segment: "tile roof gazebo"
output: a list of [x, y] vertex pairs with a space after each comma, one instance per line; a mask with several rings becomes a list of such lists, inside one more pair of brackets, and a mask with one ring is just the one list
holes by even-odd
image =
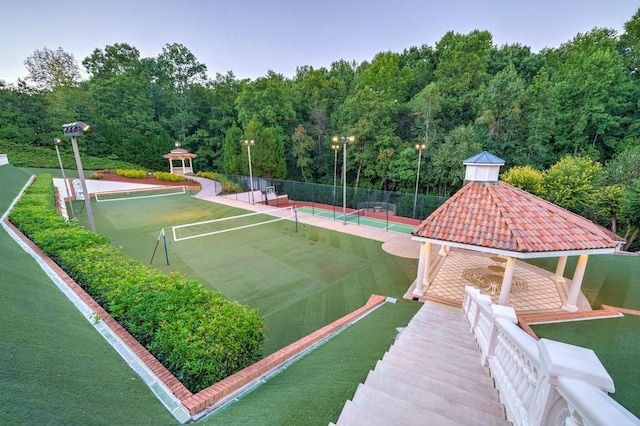
[[[180, 144], [177, 140], [175, 144], [176, 148], [171, 150], [168, 154], [163, 155], [163, 157], [169, 160], [170, 169], [170, 173], [175, 174], [179, 174], [184, 175], [193, 174], [192, 161], [197, 155], [190, 153], [186, 150], [180, 147]], [[174, 161], [181, 161], [181, 167], [174, 167]]]
[[499, 298], [499, 305], [507, 304], [513, 278], [515, 259], [525, 259], [547, 257], [560, 257], [553, 280], [562, 283], [567, 256], [579, 256], [571, 287], [565, 303], [562, 308], [568, 311], [576, 311], [578, 298], [589, 254], [611, 254], [619, 247], [621, 239], [617, 235], [590, 221], [520, 189], [498, 180], [500, 166], [505, 164], [503, 160], [487, 152], [483, 152], [464, 161], [466, 170], [464, 186], [420, 224], [412, 233], [412, 240], [421, 242], [420, 255], [414, 297], [421, 297], [428, 286], [430, 261], [431, 245], [435, 243], [447, 248], [453, 247], [489, 253], [507, 258]]

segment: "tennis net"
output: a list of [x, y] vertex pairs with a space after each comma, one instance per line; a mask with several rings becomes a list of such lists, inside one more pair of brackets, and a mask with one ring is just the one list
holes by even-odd
[[135, 199], [168, 196], [186, 194], [186, 186], [162, 186], [160, 187], [155, 187], [131, 189], [123, 190], [103, 191], [95, 193], [95, 198], [97, 202], [101, 202], [118, 201]]
[[336, 214], [335, 219], [335, 220], [348, 222], [353, 223], [358, 223], [358, 225], [360, 221], [360, 217], [365, 215], [365, 209], [359, 209], [351, 212], [347, 212], [345, 216], [345, 214]]

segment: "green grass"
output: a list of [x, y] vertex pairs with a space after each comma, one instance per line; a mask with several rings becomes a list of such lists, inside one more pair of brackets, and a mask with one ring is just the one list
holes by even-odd
[[[0, 325], [0, 424], [175, 424], [172, 418], [143, 382], [81, 315], [42, 271], [33, 259], [16, 244], [4, 230], [0, 230]], [[30, 174], [10, 166], [0, 166], [0, 211], [4, 212], [27, 180]]]
[[358, 384], [364, 381], [368, 373], [393, 342], [397, 332], [396, 327], [404, 327], [422, 305], [418, 303], [403, 300], [396, 304], [386, 304], [335, 337], [328, 343], [316, 349], [233, 404], [209, 416], [202, 423], [216, 425], [326, 425], [337, 420], [346, 400], [352, 398]]
[[616, 390], [611, 396], [636, 416], [640, 417], [640, 365], [637, 358], [640, 353], [640, 339], [638, 339], [638, 330], [640, 330], [640, 316], [627, 315], [622, 318], [605, 319], [549, 324], [543, 324], [531, 326], [538, 336], [592, 349], [596, 354], [614, 381]]
[[[637, 336], [640, 325], [640, 317], [628, 315], [622, 318], [535, 325], [532, 327], [538, 336], [592, 349], [597, 355], [613, 379], [617, 390], [612, 397], [640, 418], [640, 365], [637, 361], [637, 355], [640, 351], [640, 341]], [[590, 255], [584, 278], [582, 290], [592, 306], [597, 309], [603, 304], [640, 310], [640, 287], [637, 280], [640, 275], [640, 257], [627, 255]], [[530, 262], [554, 272], [557, 262], [557, 258], [535, 260]], [[568, 258], [565, 276], [572, 278], [577, 258]]]
[[[379, 242], [299, 223], [297, 233], [293, 222], [286, 220], [241, 230], [169, 244], [170, 266], [164, 265], [164, 256], [160, 248], [152, 265], [164, 271], [178, 271], [198, 279], [207, 287], [219, 291], [227, 297], [257, 309], [264, 316], [266, 328], [265, 355], [270, 354], [352, 311], [363, 305], [372, 293], [400, 298], [415, 276], [417, 260], [396, 257], [384, 252]], [[170, 226], [248, 213], [243, 210], [181, 196], [164, 197], [94, 204], [94, 215], [98, 231], [110, 237], [114, 245], [121, 246], [125, 253], [144, 263], [149, 263], [160, 229], [164, 227], [170, 233]], [[252, 216], [251, 223], [273, 218], [269, 216]]]
[[[640, 287], [637, 283], [640, 276], [640, 256], [619, 255], [593, 255], [589, 257], [582, 286], [582, 290], [593, 308], [597, 309], [604, 304], [640, 310]], [[558, 258], [548, 258], [532, 260], [528, 262], [551, 271], [555, 271]], [[565, 276], [571, 278], [574, 273], [577, 257], [570, 257], [567, 262]]]

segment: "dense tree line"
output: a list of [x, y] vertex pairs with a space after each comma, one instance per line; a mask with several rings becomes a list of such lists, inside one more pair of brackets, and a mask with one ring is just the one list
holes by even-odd
[[[546, 170], [567, 155], [585, 157], [604, 165], [622, 161], [640, 142], [640, 10], [625, 24], [623, 34], [598, 27], [559, 46], [536, 53], [521, 44], [494, 46], [490, 32], [476, 30], [466, 34], [447, 32], [435, 46], [413, 46], [401, 52], [382, 52], [362, 63], [337, 60], [327, 69], [300, 66], [292, 79], [272, 71], [254, 80], [236, 78], [232, 72], [207, 77], [207, 68], [182, 44], [167, 44], [156, 58], [143, 58], [133, 45], [116, 44], [97, 49], [81, 61], [89, 77], [81, 81], [77, 60], [63, 49], [37, 51], [25, 61], [29, 77], [12, 85], [0, 81], [0, 140], [16, 144], [51, 145], [52, 138], [60, 135], [60, 124], [79, 119], [93, 125], [82, 144], [88, 154], [134, 162], [154, 171], [167, 168], [162, 157], [177, 141], [198, 156], [194, 163], [195, 169], [247, 175], [247, 152], [238, 141], [253, 138], [252, 161], [255, 175], [325, 183], [333, 182], [334, 164], [331, 136], [352, 134], [357, 140], [348, 146], [347, 177], [350, 186], [413, 192], [418, 157], [413, 145], [424, 142], [419, 191], [447, 197], [461, 186], [463, 175], [462, 160], [485, 149], [506, 160], [506, 168], [527, 165], [537, 170]], [[342, 158], [338, 155], [338, 172]]]

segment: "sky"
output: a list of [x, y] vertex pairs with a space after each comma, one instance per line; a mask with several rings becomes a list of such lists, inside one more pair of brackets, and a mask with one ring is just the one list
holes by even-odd
[[179, 43], [188, 48], [200, 62], [206, 65], [210, 77], [232, 71], [237, 78], [257, 79], [271, 70], [292, 78], [298, 66], [330, 67], [332, 62], [339, 60], [371, 61], [378, 52], [400, 52], [413, 46], [429, 45], [433, 47], [449, 31], [466, 34], [475, 29], [490, 31], [495, 46], [518, 43], [537, 52], [546, 47], [554, 48], [596, 27], [612, 28], [620, 34], [624, 32], [624, 24], [629, 21], [640, 6], [633, 0], [321, 0], [314, 1], [296, 0], [128, 0], [0, 0], [0, 79], [10, 84], [28, 75], [23, 61], [37, 50], [61, 48], [74, 56], [82, 71], [81, 61], [95, 50], [117, 43], [126, 43], [138, 49], [142, 57], [156, 57], [166, 44]]

